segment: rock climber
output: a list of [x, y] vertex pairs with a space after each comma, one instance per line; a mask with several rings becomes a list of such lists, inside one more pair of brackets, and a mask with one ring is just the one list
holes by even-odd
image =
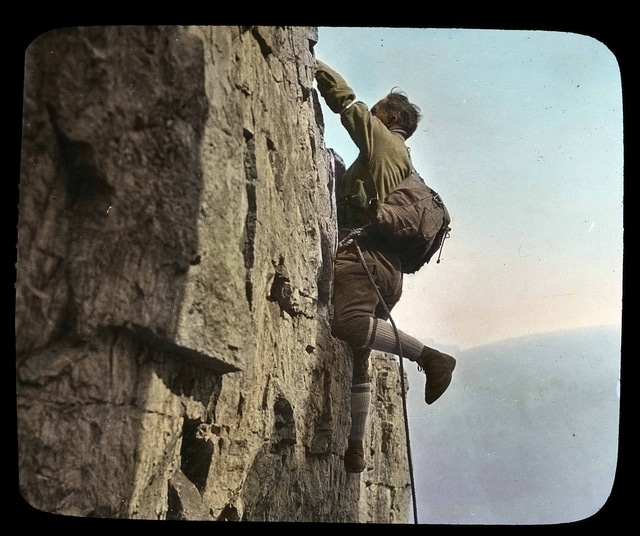
[[[365, 469], [364, 441], [372, 395], [368, 364], [371, 350], [399, 354], [396, 335], [387, 313], [397, 304], [402, 292], [403, 274], [398, 254], [386, 250], [372, 238], [360, 236], [355, 238], [380, 294], [373, 287], [357, 253], [354, 240], [337, 251], [334, 267], [334, 306], [333, 335], [351, 345], [353, 356], [353, 371], [350, 400], [351, 404], [351, 424], [344, 464], [347, 472], [360, 473]], [[421, 112], [403, 93], [393, 90], [370, 109], [357, 99], [353, 91], [341, 76], [318, 59], [315, 75], [318, 89], [331, 111], [340, 115], [341, 122], [359, 150], [358, 156], [346, 171], [336, 189], [337, 214], [340, 238], [368, 223], [368, 203], [375, 198], [382, 199], [413, 170], [406, 141], [416, 130]], [[425, 400], [428, 405], [434, 403], [449, 386], [456, 361], [453, 357], [425, 345], [413, 336], [398, 330], [403, 357], [415, 363], [426, 374]], [[386, 303], [386, 309], [380, 301], [379, 294]]]

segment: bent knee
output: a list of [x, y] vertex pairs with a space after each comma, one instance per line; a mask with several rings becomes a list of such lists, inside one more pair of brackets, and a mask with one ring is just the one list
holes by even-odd
[[369, 331], [370, 321], [370, 317], [366, 316], [359, 316], [351, 318], [345, 318], [335, 317], [332, 326], [332, 334], [336, 337], [344, 341], [354, 348], [360, 348], [366, 346]]

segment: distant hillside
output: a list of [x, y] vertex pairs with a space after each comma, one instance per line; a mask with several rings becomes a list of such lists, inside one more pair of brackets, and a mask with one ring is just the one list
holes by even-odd
[[454, 385], [434, 407], [427, 407], [422, 400], [423, 376], [409, 366], [412, 445], [420, 521], [430, 523], [528, 524], [569, 522], [590, 517], [604, 505], [611, 490], [616, 467], [619, 405], [620, 331], [613, 328], [599, 328], [538, 335], [493, 344], [459, 353]]

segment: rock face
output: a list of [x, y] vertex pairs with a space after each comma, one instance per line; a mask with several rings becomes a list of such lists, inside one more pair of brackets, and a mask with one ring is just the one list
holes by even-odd
[[332, 264], [336, 243], [333, 185], [341, 163], [323, 144], [321, 114], [313, 84], [314, 27], [80, 27], [53, 31], [36, 38], [26, 53], [23, 147], [20, 186], [16, 296], [17, 417], [20, 492], [30, 506], [49, 513], [103, 518], [336, 522], [406, 522], [410, 497], [397, 362], [381, 353], [371, 359], [376, 392], [368, 443], [369, 467], [360, 475], [346, 474], [341, 463], [349, 427], [350, 350], [330, 335]]

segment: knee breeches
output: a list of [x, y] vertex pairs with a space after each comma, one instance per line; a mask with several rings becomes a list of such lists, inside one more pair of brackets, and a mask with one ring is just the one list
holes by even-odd
[[[334, 315], [332, 327], [333, 334], [355, 348], [362, 348], [366, 343], [371, 318], [388, 318], [385, 309], [360, 260], [354, 244], [352, 244], [337, 253], [335, 264], [333, 305], [334, 303]], [[368, 250], [361, 244], [361, 249], [367, 267], [387, 307], [390, 311], [399, 300], [402, 292], [402, 274], [401, 265], [397, 255]]]

